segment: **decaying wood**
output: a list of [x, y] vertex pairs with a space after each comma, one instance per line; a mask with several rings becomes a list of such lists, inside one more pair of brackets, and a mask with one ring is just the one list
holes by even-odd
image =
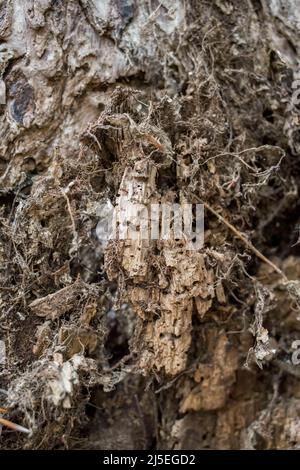
[[[299, 192], [299, 87], [300, 30], [298, 0], [159, 0], [71, 0], [0, 0], [0, 406], [0, 449], [216, 449], [281, 449], [300, 448], [298, 365], [293, 363], [294, 342], [300, 339]], [[153, 205], [205, 203], [204, 247], [192, 251], [188, 239], [144, 237]], [[119, 236], [108, 236], [109, 220], [114, 208]]]
[[[138, 367], [147, 374], [152, 369], [158, 371], [164, 369], [167, 375], [176, 375], [186, 368], [187, 353], [191, 342], [191, 330], [193, 305], [195, 300], [200, 316], [208, 309], [208, 299], [214, 297], [213, 279], [211, 274], [206, 271], [204, 255], [188, 249], [188, 242], [182, 240], [178, 242], [174, 240], [150, 240], [150, 226], [147, 240], [143, 238], [143, 213], [151, 214], [151, 204], [160, 204], [163, 199], [159, 194], [155, 184], [156, 168], [153, 161], [145, 157], [140, 159], [134, 164], [133, 168], [127, 167], [123, 175], [116, 204], [116, 218], [127, 224], [128, 219], [134, 226], [140, 239], [132, 240], [129, 233], [125, 240], [119, 239], [111, 241], [112, 249], [108, 247], [106, 263], [111, 280], [118, 278], [119, 273], [109, 271], [111, 257], [118, 257], [119, 268], [126, 281], [124, 287], [128, 295], [128, 299], [136, 312], [144, 322], [143, 328], [139, 333], [142, 337], [143, 347], [139, 354], [140, 356]], [[138, 206], [138, 214], [123, 213], [128, 207], [134, 209]], [[123, 229], [121, 222], [118, 228], [121, 234]], [[160, 255], [156, 257], [155, 252], [159, 249]], [[159, 265], [159, 271], [152, 268]]]

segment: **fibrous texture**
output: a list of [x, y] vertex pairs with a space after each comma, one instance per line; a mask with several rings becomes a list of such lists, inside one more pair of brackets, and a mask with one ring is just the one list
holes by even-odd
[[[299, 114], [298, 91], [300, 51], [298, 1], [252, 0], [233, 1], [61, 0], [1, 0], [0, 11], [0, 407], [7, 408], [7, 417], [30, 431], [27, 435], [0, 430], [0, 448], [175, 449], [288, 449], [300, 446], [298, 362], [294, 342], [300, 339], [299, 238]], [[195, 250], [186, 238], [142, 236], [151, 211], [175, 205], [203, 204], [205, 211], [204, 244]], [[111, 214], [122, 220], [118, 230], [132, 230], [138, 237], [108, 237]], [[121, 225], [125, 209], [134, 228]]]

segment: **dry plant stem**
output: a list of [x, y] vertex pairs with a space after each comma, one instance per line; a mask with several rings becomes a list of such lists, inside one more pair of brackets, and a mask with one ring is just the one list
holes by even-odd
[[288, 279], [284, 273], [272, 262], [266, 257], [256, 248], [253, 245], [249, 240], [230, 223], [221, 215], [206, 202], [202, 201], [203, 205], [234, 233], [257, 257], [267, 264], [276, 272], [282, 277], [285, 282], [288, 282]]
[[76, 237], [76, 227], [73, 215], [69, 198], [65, 190], [61, 188], [61, 190], [62, 194], [66, 201], [68, 210], [70, 216], [72, 227], [72, 229], [74, 237]]
[[0, 418], [0, 425], [6, 426], [6, 427], [15, 431], [18, 431], [26, 434], [30, 434], [30, 430], [12, 422], [3, 418]]

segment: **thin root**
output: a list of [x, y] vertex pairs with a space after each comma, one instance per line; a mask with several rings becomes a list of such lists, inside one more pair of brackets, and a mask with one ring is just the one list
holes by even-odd
[[203, 205], [221, 221], [225, 225], [241, 240], [242, 240], [245, 245], [260, 259], [267, 264], [276, 272], [282, 277], [285, 282], [288, 282], [288, 279], [281, 269], [277, 266], [265, 256], [256, 248], [254, 246], [250, 241], [229, 222], [221, 215], [207, 203], [202, 201]]

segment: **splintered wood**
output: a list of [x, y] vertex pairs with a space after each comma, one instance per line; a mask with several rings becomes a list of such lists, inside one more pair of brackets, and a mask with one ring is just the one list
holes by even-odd
[[[124, 290], [134, 310], [140, 319], [132, 341], [133, 348], [138, 350], [138, 367], [145, 375], [152, 370], [163, 371], [169, 375], [176, 375], [185, 369], [191, 340], [192, 316], [194, 304], [201, 318], [211, 305], [211, 300], [214, 295], [212, 273], [206, 270], [204, 256], [201, 252], [188, 250], [186, 240], [164, 239], [155, 240], [145, 237], [147, 214], [151, 213], [151, 205], [161, 203], [167, 200], [172, 202], [172, 191], [167, 192], [162, 196], [156, 187], [157, 166], [151, 160], [142, 158], [134, 163], [132, 167], [127, 167], [124, 172], [116, 204], [116, 218], [120, 220], [118, 233], [123, 236], [110, 241], [106, 251], [106, 269], [110, 279], [121, 279], [125, 283]], [[132, 222], [135, 237], [124, 237], [124, 231], [132, 229], [128, 221]], [[131, 213], [133, 206], [138, 204], [138, 211]]]

